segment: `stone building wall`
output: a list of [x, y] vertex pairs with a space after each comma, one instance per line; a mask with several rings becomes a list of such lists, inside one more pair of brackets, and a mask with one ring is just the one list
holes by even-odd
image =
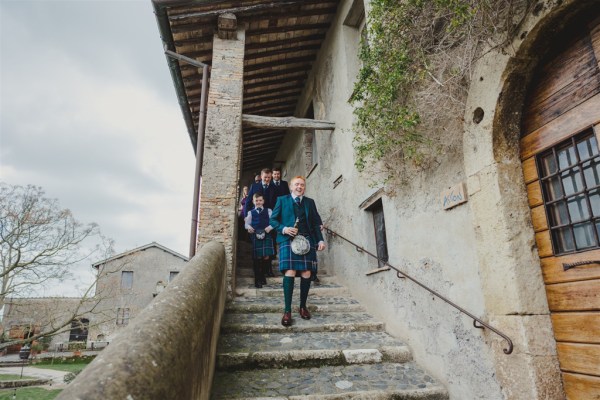
[[[81, 298], [67, 297], [45, 297], [41, 298], [10, 298], [6, 300], [2, 320], [6, 335], [15, 327], [30, 328], [28, 327], [38, 328], [42, 331], [48, 331], [54, 326], [59, 326], [65, 323], [69, 323], [73, 314], [78, 313], [76, 309], [81, 308], [80, 315], [88, 316], [89, 303], [83, 302]], [[52, 350], [60, 343], [64, 343], [69, 341], [70, 329], [67, 327], [65, 331], [59, 333], [52, 337], [50, 345]]]
[[[393, 271], [364, 276], [378, 264], [338, 238], [327, 237], [329, 249], [319, 255], [319, 262], [335, 274], [369, 310], [386, 322], [387, 328], [411, 346], [415, 359], [448, 387], [452, 399], [508, 399], [531, 398], [561, 399], [563, 395], [554, 341], [518, 153], [518, 141], [508, 139], [505, 131], [514, 129], [518, 122], [505, 123], [500, 118], [519, 120], [511, 113], [510, 101], [522, 98], [523, 85], [535, 64], [535, 48], [545, 31], [538, 26], [550, 26], [564, 14], [575, 15], [574, 8], [591, 2], [543, 2], [523, 20], [521, 34], [507, 47], [490, 50], [475, 66], [464, 119], [446, 125], [459, 144], [438, 157], [439, 166], [428, 171], [415, 173], [398, 185], [374, 185], [373, 177], [358, 173], [354, 165], [352, 108], [348, 103], [354, 76], [359, 34], [343, 23], [353, 1], [343, 0], [316, 62], [295, 114], [302, 117], [312, 101], [316, 118], [336, 122], [335, 132], [315, 132], [318, 163], [307, 179], [307, 195], [314, 198], [325, 225], [375, 253], [375, 238], [372, 215], [364, 206], [380, 197], [384, 211], [390, 264], [398, 267], [482, 319], [509, 333], [516, 345], [513, 354], [505, 355], [502, 350], [507, 344], [493, 333], [473, 328], [472, 320], [405, 279], [398, 279]], [[289, 132], [276, 159], [287, 160], [283, 168], [288, 178], [308, 173], [303, 136], [297, 132]], [[439, 195], [449, 187], [464, 183], [469, 201], [449, 210], [443, 209]], [[479, 106], [485, 113], [481, 123], [473, 123], [473, 112]], [[512, 96], [502, 90], [520, 85], [521, 94]]]
[[[181, 256], [177, 256], [160, 248], [149, 245], [142, 250], [133, 252], [100, 265], [101, 275], [98, 279], [95, 293], [98, 303], [95, 312], [90, 318], [90, 331], [89, 340], [98, 340], [98, 335], [103, 335], [103, 340], [110, 341], [120, 330], [125, 328], [127, 324], [116, 324], [117, 313], [119, 308], [129, 308], [129, 320], [137, 316], [169, 282], [170, 273], [182, 271], [188, 263]], [[131, 289], [121, 289], [122, 271], [133, 271], [133, 283]]]

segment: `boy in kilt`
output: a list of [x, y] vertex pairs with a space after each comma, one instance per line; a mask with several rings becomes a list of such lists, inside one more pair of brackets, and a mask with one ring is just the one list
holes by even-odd
[[[311, 273], [316, 272], [317, 264], [316, 251], [323, 251], [326, 246], [320, 228], [320, 220], [314, 200], [304, 196], [306, 184], [304, 176], [296, 176], [291, 181], [290, 185], [291, 191], [290, 195], [278, 197], [275, 207], [271, 215], [270, 224], [277, 232], [277, 242], [279, 246], [279, 270], [284, 274], [283, 283], [285, 308], [281, 323], [285, 326], [292, 326], [291, 308], [294, 280], [297, 275], [301, 276], [300, 291], [300, 305], [299, 314], [302, 319], [310, 319], [311, 315], [307, 308], [306, 303], [311, 283]], [[301, 235], [308, 239], [310, 246], [309, 252], [303, 255], [295, 254], [292, 250], [292, 240], [296, 235]]]
[[269, 233], [273, 228], [268, 224], [273, 210], [264, 208], [264, 196], [260, 193], [254, 193], [253, 198], [255, 208], [249, 211], [245, 219], [245, 227], [250, 235], [253, 246], [253, 264], [255, 287], [260, 288], [267, 282], [264, 273], [266, 268], [266, 264], [270, 264], [270, 258], [274, 253], [274, 246], [272, 237]]

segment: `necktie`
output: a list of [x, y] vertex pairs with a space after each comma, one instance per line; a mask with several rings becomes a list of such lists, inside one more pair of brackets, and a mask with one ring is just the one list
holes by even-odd
[[258, 207], [260, 208], [257, 208], [257, 212], [260, 213], [261, 213], [262, 209], [263, 208]]
[[275, 182], [275, 185], [278, 186], [279, 186], [279, 181]]
[[267, 187], [267, 185], [263, 185], [263, 189], [266, 189]]
[[300, 205], [301, 199], [300, 197], [296, 197], [295, 200], [296, 204]]

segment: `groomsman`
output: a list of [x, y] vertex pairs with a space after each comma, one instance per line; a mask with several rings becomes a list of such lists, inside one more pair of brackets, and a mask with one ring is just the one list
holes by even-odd
[[261, 174], [260, 176], [261, 180], [257, 183], [252, 184], [248, 193], [248, 200], [244, 206], [244, 214], [246, 217], [247, 213], [256, 207], [252, 201], [254, 193], [262, 193], [264, 200], [264, 207], [267, 208], [273, 209], [275, 202], [277, 198], [275, 189], [271, 181], [272, 179], [272, 172], [269, 168], [265, 168], [261, 170]]
[[287, 181], [281, 180], [281, 170], [278, 166], [272, 169], [273, 184], [275, 188], [276, 197], [284, 196], [290, 194], [289, 186]]

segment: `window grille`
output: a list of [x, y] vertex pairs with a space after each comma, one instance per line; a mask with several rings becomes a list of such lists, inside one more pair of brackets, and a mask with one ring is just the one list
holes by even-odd
[[575, 252], [600, 247], [600, 157], [597, 140], [591, 128], [538, 155], [537, 164], [553, 249], [555, 255]]

